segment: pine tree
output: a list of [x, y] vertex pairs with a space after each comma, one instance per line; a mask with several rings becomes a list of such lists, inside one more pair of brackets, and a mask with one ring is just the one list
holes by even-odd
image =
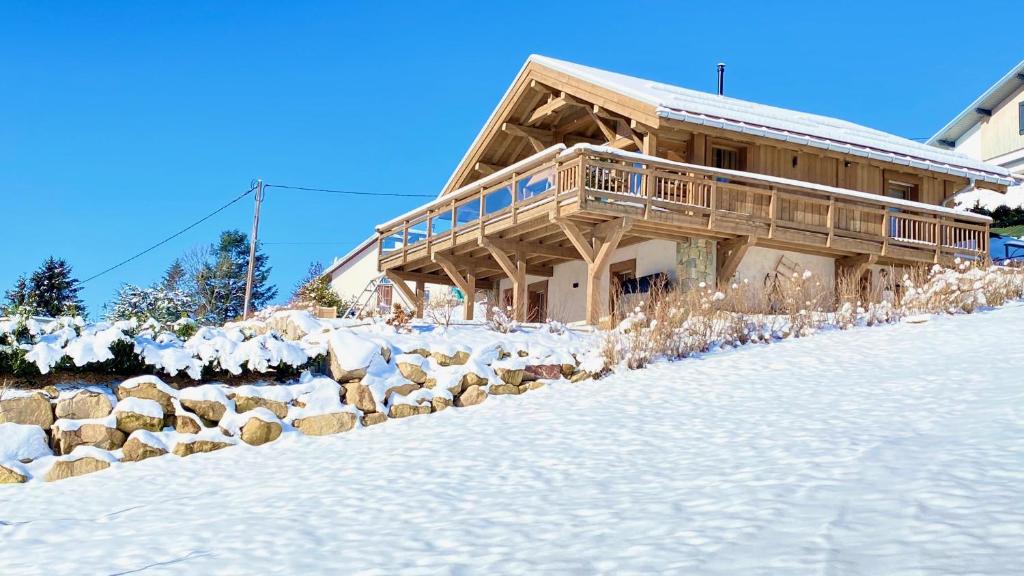
[[[210, 247], [208, 260], [200, 266], [194, 276], [194, 288], [200, 307], [198, 313], [208, 322], [219, 324], [241, 317], [243, 311], [249, 250], [247, 235], [236, 230], [222, 232], [218, 243]], [[251, 303], [251, 309], [256, 310], [267, 305], [277, 294], [277, 288], [267, 283], [271, 269], [268, 264], [268, 258], [257, 245], [254, 270]]]
[[186, 271], [180, 259], [175, 259], [165, 272], [160, 284], [164, 289], [172, 291], [182, 290], [184, 282], [186, 278]]
[[5, 308], [5, 312], [12, 312], [16, 310], [22, 310], [31, 308], [31, 293], [29, 289], [28, 281], [24, 275], [20, 275], [17, 281], [14, 288], [5, 293], [8, 302]]
[[333, 290], [330, 285], [330, 279], [323, 275], [323, 266], [318, 262], [311, 262], [306, 275], [295, 288], [291, 299], [293, 303], [305, 302], [324, 307], [337, 307], [341, 313], [341, 308], [345, 307], [345, 302]]
[[24, 277], [20, 277], [14, 289], [7, 292], [8, 308], [19, 307], [27, 310], [31, 313], [53, 317], [64, 315], [73, 315], [86, 316], [85, 308], [78, 294], [80, 290], [79, 281], [73, 277], [71, 267], [62, 259], [58, 259], [51, 256], [35, 271], [27, 281]]

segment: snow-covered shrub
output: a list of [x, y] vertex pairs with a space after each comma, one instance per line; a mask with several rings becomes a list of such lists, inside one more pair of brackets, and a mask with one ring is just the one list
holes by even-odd
[[559, 335], [564, 334], [566, 330], [565, 324], [557, 320], [553, 320], [549, 318], [546, 322], [545, 325], [549, 333]]
[[790, 276], [780, 276], [777, 285], [777, 302], [780, 312], [786, 315], [788, 322], [786, 329], [787, 334], [794, 337], [803, 337], [811, 334], [827, 322], [826, 309], [833, 299], [829, 291], [808, 269], [801, 273], [795, 272]]
[[487, 324], [488, 328], [496, 332], [506, 334], [512, 332], [519, 324], [510, 317], [511, 309], [503, 309], [496, 306], [491, 308], [487, 320]]
[[149, 318], [153, 318], [161, 322], [171, 323], [183, 318], [188, 318], [195, 311], [195, 306], [192, 296], [182, 290], [168, 289], [159, 284], [152, 287], [146, 288], [130, 284], [123, 284], [119, 289], [115, 300], [107, 306], [106, 320], [113, 321], [136, 319], [143, 321]]
[[410, 324], [412, 320], [412, 314], [408, 311], [400, 304], [396, 302], [393, 304], [391, 314], [385, 319], [385, 323], [393, 328], [396, 333], [408, 332], [411, 331]]
[[650, 320], [643, 311], [643, 302], [634, 309], [613, 329], [606, 332], [602, 344], [602, 355], [607, 366], [614, 366], [623, 365], [629, 369], [638, 369], [644, 367], [660, 352], [658, 339], [654, 336], [657, 330], [657, 320]]
[[[429, 320], [435, 324], [446, 328], [450, 326], [461, 303], [452, 290], [442, 290], [440, 294], [432, 294], [432, 296], [425, 306], [425, 314]], [[465, 305], [471, 306], [472, 302]]]
[[904, 294], [901, 303], [902, 310], [908, 314], [935, 313], [972, 313], [981, 308], [1000, 305], [1010, 300], [1021, 298], [1024, 293], [1024, 273], [1019, 269], [996, 266], [987, 266], [981, 263], [957, 260], [955, 268], [945, 268], [935, 265], [926, 273], [920, 271], [907, 273], [903, 279]]

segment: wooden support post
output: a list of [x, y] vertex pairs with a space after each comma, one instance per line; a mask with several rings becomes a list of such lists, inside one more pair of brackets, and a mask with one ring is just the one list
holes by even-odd
[[512, 283], [513, 297], [513, 319], [522, 322], [526, 320], [526, 295], [527, 286], [526, 279], [526, 262], [518, 254], [514, 255], [515, 261], [486, 238], [479, 238], [479, 246], [486, 248]]
[[836, 259], [835, 264], [835, 269], [836, 279], [835, 286], [839, 286], [839, 279], [844, 275], [849, 274], [859, 282], [865, 271], [867, 271], [868, 267], [876, 263], [878, 259], [878, 255], [872, 254], [861, 254], [854, 256], [850, 256]]
[[414, 314], [416, 318], [423, 318], [424, 314], [425, 296], [425, 283], [422, 279], [415, 282], [415, 310]]
[[417, 295], [406, 283], [407, 279], [400, 273], [393, 270], [385, 271], [385, 277], [389, 279], [394, 289], [398, 291], [407, 302], [415, 309], [422, 307], [422, 302]]
[[716, 281], [720, 284], [724, 284], [729, 282], [735, 274], [740, 264], [750, 247], [756, 245], [756, 236], [741, 236], [728, 240], [723, 240], [718, 242], [716, 264], [717, 264], [716, 277]]
[[473, 270], [469, 270], [466, 275], [467, 289], [463, 291], [464, 295], [464, 300], [463, 304], [464, 310], [464, 320], [470, 321], [474, 319], [474, 311], [476, 295], [476, 285], [477, 281], [476, 274]]
[[831, 247], [834, 239], [834, 224], [835, 216], [834, 214], [836, 205], [834, 196], [830, 196], [827, 214], [827, 222], [828, 236], [826, 244], [827, 247]]
[[436, 253], [431, 256], [433, 262], [438, 263], [454, 284], [463, 294], [465, 298], [464, 311], [465, 320], [473, 320], [473, 308], [472, 304], [475, 298], [476, 278], [475, 274], [471, 269], [464, 277], [459, 271], [455, 263], [447, 256]]
[[603, 279], [607, 276], [611, 256], [617, 248], [623, 236], [632, 226], [632, 220], [628, 218], [621, 218], [596, 225], [589, 240], [572, 221], [562, 219], [555, 220], [572, 244], [576, 247], [581, 257], [587, 264], [586, 321], [592, 325], [598, 325], [605, 309], [607, 298], [601, 298], [601, 286], [604, 285]]

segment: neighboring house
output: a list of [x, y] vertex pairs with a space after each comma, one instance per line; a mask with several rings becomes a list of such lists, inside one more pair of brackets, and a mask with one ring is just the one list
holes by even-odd
[[[378, 247], [377, 236], [373, 235], [362, 242], [346, 255], [338, 259], [324, 271], [323, 275], [329, 277], [332, 290], [347, 301], [354, 302], [359, 309], [365, 312], [375, 311], [385, 312], [391, 309], [393, 303], [402, 303], [405, 307], [416, 310], [418, 304], [429, 300], [431, 293], [436, 294], [451, 288], [445, 285], [424, 285], [422, 297], [418, 299], [408, 299], [403, 296], [404, 291], [395, 291], [391, 281], [382, 277], [378, 269]], [[416, 288], [415, 282], [406, 287], [415, 294]], [[345, 310], [338, 310], [339, 314], [343, 314]]]
[[986, 208], [993, 209], [1001, 205], [1013, 207], [1024, 205], [1024, 125], [1024, 60], [1014, 67], [928, 140], [928, 144], [967, 155], [972, 158], [1000, 166], [1010, 171], [1018, 181], [1005, 195], [982, 189], [969, 191], [958, 195], [955, 201], [958, 206], [972, 207], [979, 201]]
[[953, 257], [979, 258], [987, 254], [990, 219], [940, 206], [946, 199], [972, 185], [1003, 193], [1012, 182], [1007, 168], [840, 120], [685, 89], [540, 56], [531, 55], [436, 199], [377, 227], [377, 267], [410, 302], [429, 284], [456, 285], [471, 301], [480, 289], [512, 307], [516, 319], [598, 322], [614, 311], [616, 291], [642, 292], [659, 277], [681, 285], [718, 284], [738, 279], [767, 283], [806, 269], [831, 285], [837, 274], [866, 275], [878, 267], [952, 262]]

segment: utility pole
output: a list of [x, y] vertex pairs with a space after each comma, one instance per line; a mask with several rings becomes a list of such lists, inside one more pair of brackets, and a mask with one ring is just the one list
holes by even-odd
[[256, 251], [258, 239], [260, 212], [264, 191], [264, 186], [261, 179], [257, 179], [255, 185], [255, 206], [250, 244], [249, 256], [243, 314], [243, 319], [248, 319], [250, 312], [254, 274]]

